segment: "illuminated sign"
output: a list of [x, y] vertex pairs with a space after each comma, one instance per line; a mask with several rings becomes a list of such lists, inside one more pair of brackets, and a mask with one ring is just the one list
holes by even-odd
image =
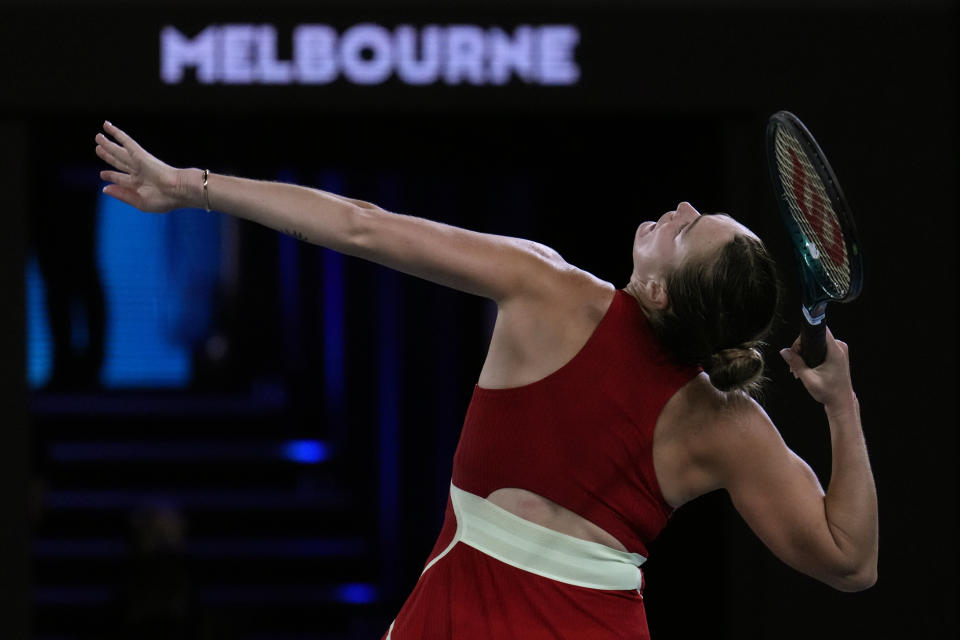
[[509, 32], [496, 27], [482, 27], [468, 24], [415, 26], [399, 25], [392, 29], [374, 23], [361, 23], [339, 32], [330, 26], [322, 24], [300, 24], [291, 33], [292, 60], [280, 60], [277, 51], [277, 28], [268, 24], [240, 24], [210, 25], [191, 39], [171, 25], [161, 30], [161, 80], [167, 84], [183, 84], [187, 69], [194, 69], [196, 81], [201, 84], [323, 85], [342, 79], [356, 85], [376, 85], [394, 78], [407, 85], [502, 85], [514, 80], [533, 85], [574, 85], [581, 75], [573, 54], [581, 36], [574, 25], [520, 25]]

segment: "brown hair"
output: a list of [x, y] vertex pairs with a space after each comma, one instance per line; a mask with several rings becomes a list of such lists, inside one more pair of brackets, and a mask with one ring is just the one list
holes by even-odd
[[778, 308], [781, 290], [774, 262], [760, 240], [738, 233], [731, 241], [721, 248], [712, 260], [691, 260], [668, 275], [665, 284], [669, 302], [665, 309], [651, 311], [648, 316], [654, 332], [679, 361], [685, 364], [700, 365], [707, 372], [714, 387], [722, 391], [742, 390], [755, 395], [763, 385], [764, 360], [761, 350], [765, 338], [770, 334]]

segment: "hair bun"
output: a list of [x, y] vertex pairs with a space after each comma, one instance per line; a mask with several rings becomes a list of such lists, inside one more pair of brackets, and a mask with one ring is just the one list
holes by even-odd
[[764, 366], [764, 360], [760, 351], [754, 346], [743, 345], [738, 347], [723, 349], [711, 355], [704, 368], [709, 376], [713, 386], [722, 391], [729, 391], [738, 389], [748, 391], [757, 384], [762, 375]]

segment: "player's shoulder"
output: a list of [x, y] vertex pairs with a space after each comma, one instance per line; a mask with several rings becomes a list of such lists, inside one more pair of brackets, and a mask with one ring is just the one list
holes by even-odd
[[716, 455], [726, 451], [735, 454], [738, 447], [758, 438], [764, 439], [772, 435], [775, 428], [762, 406], [747, 393], [738, 391], [724, 392], [717, 389], [711, 384], [708, 374], [701, 372], [676, 393], [677, 406], [674, 419], [685, 423], [696, 436], [690, 439], [691, 445], [703, 455]]
[[778, 444], [779, 435], [758, 403], [745, 393], [721, 392], [712, 385], [707, 373], [700, 373], [674, 394], [664, 407], [656, 427], [654, 454], [664, 495], [672, 505], [679, 506], [699, 496], [725, 487], [740, 465], [753, 464]]
[[526, 307], [534, 306], [549, 309], [551, 313], [568, 313], [577, 316], [585, 315], [600, 320], [613, 299], [616, 291], [616, 286], [586, 270], [568, 262], [555, 250], [541, 243], [530, 242], [527, 249], [544, 268], [536, 269], [536, 281], [528, 283], [524, 290], [523, 299], [515, 306]]

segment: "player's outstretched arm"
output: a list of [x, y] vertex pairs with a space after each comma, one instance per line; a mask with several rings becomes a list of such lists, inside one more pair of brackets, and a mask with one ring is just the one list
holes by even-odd
[[145, 151], [132, 137], [107, 121], [103, 132], [96, 135], [96, 154], [114, 169], [101, 171], [101, 178], [111, 183], [103, 192], [141, 210], [159, 213], [186, 207], [206, 207], [258, 223], [305, 241], [373, 262], [450, 287], [503, 302], [519, 295], [532, 294], [548, 288], [547, 282], [570, 267], [552, 250], [527, 240], [475, 232], [420, 218], [392, 213], [370, 203], [303, 186], [209, 173], [205, 191], [203, 170], [171, 167]]

